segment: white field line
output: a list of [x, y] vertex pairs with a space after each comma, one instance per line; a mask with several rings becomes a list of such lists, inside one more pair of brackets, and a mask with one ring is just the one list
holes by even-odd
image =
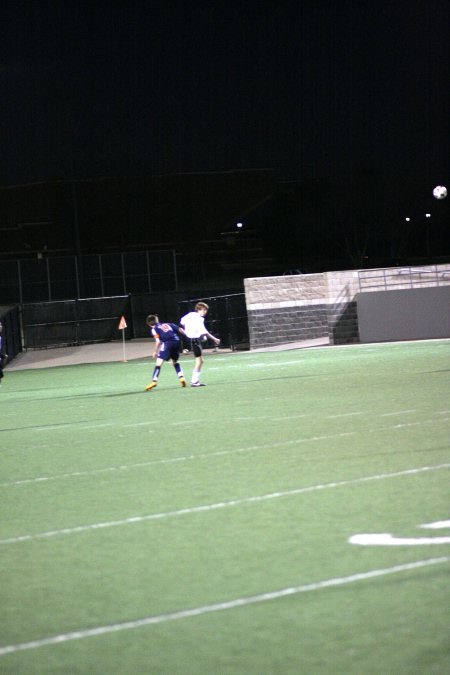
[[[148, 426], [152, 426], [160, 424], [160, 420], [149, 420], [124, 424], [114, 420], [99, 423], [85, 422], [75, 422], [59, 423], [52, 425], [43, 425], [32, 427], [36, 431], [44, 431], [67, 430], [68, 427], [73, 427], [84, 431], [88, 429], [94, 429], [106, 427], [128, 428]], [[256, 416], [226, 418], [229, 422], [246, 420], [263, 419], [272, 421], [275, 420], [294, 419], [307, 417], [311, 417], [314, 413], [303, 413], [298, 415], [274, 417], [265, 416], [255, 417]], [[205, 421], [203, 420], [190, 419], [186, 420], [168, 422], [166, 426], [178, 427], [200, 425]], [[22, 431], [19, 428], [10, 431]], [[8, 431], [6, 428], [4, 431]]]
[[437, 521], [430, 523], [421, 524], [420, 527], [426, 529], [439, 529], [450, 528], [450, 520], [446, 520], [444, 521]]
[[339, 414], [331, 415], [326, 416], [326, 419], [336, 419], [348, 417], [364, 415], [365, 413], [362, 411], [356, 411], [354, 412], [343, 413]]
[[[421, 426], [427, 424], [432, 424], [436, 422], [447, 422], [450, 418], [440, 418], [439, 420], [433, 419], [429, 419], [425, 420], [406, 423], [401, 423], [393, 425], [383, 426], [379, 426], [367, 430], [368, 433], [375, 433], [381, 431], [392, 430], [416, 426]], [[364, 430], [360, 430], [360, 434], [361, 432]]]
[[39, 482], [49, 481], [73, 477], [93, 475], [100, 473], [128, 470], [149, 466], [162, 465], [208, 458], [225, 456], [282, 447], [298, 444], [327, 440], [354, 435], [358, 432], [343, 432], [339, 434], [317, 436], [301, 439], [295, 439], [273, 443], [237, 448], [206, 453], [194, 454], [169, 458], [153, 460], [143, 462], [106, 467], [95, 469], [59, 474], [52, 476], [42, 476], [34, 478], [24, 479], [11, 482], [0, 483], [0, 488]]
[[230, 418], [230, 421], [243, 421], [245, 422], [250, 421], [261, 420], [265, 420], [271, 423], [275, 421], [283, 421], [311, 417], [313, 413], [305, 413], [301, 414], [294, 415], [272, 416], [262, 415], [258, 416], [254, 415], [246, 416], [241, 416]]
[[[92, 422], [75, 422], [59, 423], [52, 425], [40, 425], [32, 428], [36, 431], [50, 431], [65, 430], [69, 427], [74, 427], [84, 431], [88, 429], [97, 429], [107, 427], [129, 428], [147, 426], [153, 426], [160, 423], [159, 420], [149, 420], [124, 424], [115, 420], [111, 420], [93, 424]], [[302, 413], [302, 414], [283, 417], [260, 416], [260, 417], [251, 416], [227, 418], [227, 421], [242, 421], [258, 419], [264, 419], [270, 421], [275, 420], [292, 419], [312, 417], [315, 413]], [[186, 420], [169, 422], [167, 426], [190, 426], [201, 423], [203, 421], [190, 419]], [[353, 416], [358, 416], [364, 414], [362, 411], [351, 412], [333, 415], [327, 415], [322, 419], [335, 419]], [[385, 413], [380, 413], [378, 417], [392, 416], [417, 412], [416, 410], [407, 410]], [[450, 413], [450, 409], [441, 411], [434, 411], [432, 415], [445, 415]], [[0, 432], [5, 431], [21, 432], [20, 428], [15, 429], [0, 429]], [[425, 420], [426, 423], [433, 420]], [[416, 425], [423, 422], [415, 422]]]
[[402, 546], [437, 545], [450, 544], [450, 536], [438, 537], [396, 537], [389, 533], [364, 533], [351, 536], [348, 540], [349, 543], [364, 546]]
[[[389, 533], [363, 533], [351, 536], [348, 540], [349, 543], [365, 546], [402, 546], [435, 545], [450, 544], [450, 536], [436, 537], [397, 537]], [[427, 529], [446, 529], [450, 528], [450, 520], [445, 521], [438, 521], [422, 524], [417, 527]]]
[[[254, 368], [276, 367], [280, 367], [289, 366], [300, 364], [305, 364], [305, 359], [291, 359], [293, 360], [284, 361], [248, 363], [243, 366], [243, 364], [234, 364], [228, 363], [226, 366], [226, 370], [231, 369]], [[207, 370], [225, 370], [223, 365], [217, 366], [209, 365]]]
[[[60, 423], [52, 425], [43, 425], [32, 427], [35, 431], [40, 432], [64, 430], [65, 431], [68, 427], [72, 427], [78, 430], [84, 431], [90, 429], [94, 429], [94, 430], [106, 427], [115, 427], [119, 429], [125, 428], [149, 426], [153, 426], [161, 423], [160, 420], [148, 420], [126, 424], [113, 420], [106, 422], [93, 424], [92, 422], [76, 422]], [[184, 421], [168, 423], [167, 426], [190, 426], [204, 422], [204, 420], [186, 420]], [[19, 432], [23, 429], [18, 428], [16, 429], [0, 429], [0, 431], [8, 431]]]
[[[87, 476], [102, 473], [129, 470], [151, 466], [160, 465], [211, 458], [257, 451], [300, 444], [340, 438], [356, 435], [360, 433], [375, 433], [379, 431], [391, 430], [428, 423], [432, 423], [436, 420], [431, 419], [420, 422], [414, 422], [406, 424], [400, 424], [370, 429], [362, 429], [355, 431], [342, 432], [337, 434], [315, 436], [284, 441], [268, 444], [257, 445], [208, 453], [194, 454], [163, 459], [152, 460], [144, 462], [105, 467], [95, 469], [58, 474], [51, 476], [43, 476], [0, 483], [0, 488], [4, 488], [21, 485], [65, 479], [73, 477]], [[248, 418], [233, 418], [234, 421], [243, 420]], [[183, 424], [174, 421], [173, 425]], [[306, 415], [294, 416], [300, 418]], [[273, 419], [286, 419], [284, 418], [269, 418]]]
[[345, 585], [418, 569], [450, 562], [449, 555], [436, 558], [431, 558], [379, 569], [354, 574], [344, 577], [333, 578], [311, 583], [267, 592], [252, 596], [242, 597], [214, 604], [201, 606], [114, 624], [99, 626], [87, 629], [83, 629], [26, 642], [0, 647], [0, 657], [23, 651], [38, 649], [42, 647], [59, 645], [70, 641], [105, 635], [133, 629], [201, 616], [222, 611], [231, 610], [256, 604], [293, 596], [303, 593], [338, 587]]
[[403, 414], [410, 414], [415, 413], [418, 411], [414, 409], [408, 409], [410, 410], [397, 411], [385, 413], [381, 414], [380, 417], [395, 416], [397, 416]]
[[90, 524], [32, 534], [22, 535], [0, 540], [0, 545], [5, 545], [31, 541], [38, 539], [45, 539], [89, 531], [152, 521], [214, 511], [237, 506], [254, 503], [259, 503], [279, 498], [293, 496], [342, 487], [346, 487], [374, 481], [398, 477], [416, 475], [421, 473], [450, 468], [450, 463], [437, 465], [421, 467], [388, 473], [365, 476], [358, 478], [298, 488], [285, 491], [253, 496], [210, 504], [197, 506], [171, 511], [131, 517], [114, 521], [109, 521]]

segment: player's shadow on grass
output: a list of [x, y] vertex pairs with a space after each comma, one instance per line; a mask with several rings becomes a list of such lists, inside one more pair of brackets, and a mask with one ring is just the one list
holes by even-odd
[[[137, 395], [143, 393], [147, 393], [143, 390], [134, 391], [134, 390], [132, 391], [116, 393], [105, 393], [99, 392], [82, 394], [78, 394], [63, 396], [59, 396], [47, 397], [41, 401], [62, 400], [74, 400], [86, 398], [99, 398], [121, 396]], [[28, 399], [15, 399], [18, 400], [30, 400]]]
[[73, 422], [50, 423], [45, 425], [41, 424], [31, 425], [20, 427], [6, 428], [0, 429], [0, 433], [10, 431], [20, 431], [30, 429], [42, 429], [60, 427], [74, 426], [80, 424], [90, 424], [96, 422], [109, 421], [109, 418], [99, 418], [92, 420], [93, 419], [80, 420]]
[[[147, 392], [144, 390], [140, 390], [136, 391], [133, 391], [103, 394], [97, 395], [104, 398], [114, 397], [131, 396], [140, 395], [144, 394], [150, 397], [156, 394], [152, 392]], [[164, 391], [170, 391], [170, 389], [158, 388], [158, 394]]]
[[[143, 389], [110, 393], [97, 392], [71, 395], [46, 397], [43, 401], [60, 400], [77, 400], [85, 398], [104, 398], [126, 396], [134, 396], [144, 394], [148, 396], [160, 395], [163, 392], [179, 391], [180, 387], [160, 386], [157, 391], [151, 392], [147, 392]], [[204, 391], [219, 386], [223, 386], [259, 382], [271, 382], [287, 380], [302, 380], [308, 378], [320, 378], [324, 375], [306, 374], [296, 375], [271, 377], [257, 378], [247, 378], [243, 380], [226, 380], [209, 383], [206, 388], [199, 388]], [[188, 385], [187, 389], [195, 389], [190, 387]], [[18, 400], [26, 400], [24, 399], [15, 399]]]
[[[217, 381], [212, 383], [208, 383], [206, 387], [198, 388], [203, 391], [213, 389], [218, 386], [222, 386], [251, 383], [256, 382], [263, 382], [268, 381], [270, 382], [288, 380], [297, 380], [309, 378], [319, 378], [323, 375], [307, 374], [302, 375], [255, 378], [247, 378], [243, 380], [231, 380]], [[144, 390], [137, 391], [99, 394], [97, 395], [105, 398], [110, 397], [126, 396], [140, 394], [144, 394], [148, 396], [153, 396], [162, 394], [163, 392], [180, 391], [179, 387], [171, 386], [159, 386], [159, 387], [151, 392], [147, 392]], [[195, 389], [197, 388], [188, 386], [187, 389]]]
[[292, 380], [301, 380], [314, 378], [329, 377], [326, 373], [320, 375], [312, 374], [291, 375], [270, 377], [252, 378], [247, 378], [243, 380], [218, 381], [212, 384], [208, 384], [208, 387], [211, 387], [219, 385], [231, 385], [251, 383], [260, 382], [270, 382]]

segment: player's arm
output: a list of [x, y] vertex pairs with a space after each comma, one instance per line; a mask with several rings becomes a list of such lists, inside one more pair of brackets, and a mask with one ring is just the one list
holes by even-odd
[[155, 339], [154, 350], [152, 354], [152, 358], [156, 358], [157, 357], [159, 352], [159, 348], [161, 344], [161, 341], [158, 335], [156, 333], [154, 336]]
[[214, 336], [205, 329], [204, 335], [207, 337], [217, 345], [221, 344], [220, 343], [220, 339]]

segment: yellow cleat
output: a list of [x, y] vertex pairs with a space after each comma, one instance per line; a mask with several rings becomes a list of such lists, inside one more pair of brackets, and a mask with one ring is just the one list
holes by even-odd
[[183, 378], [179, 378], [180, 383], [181, 387], [186, 387], [186, 380]]
[[157, 386], [157, 382], [156, 381], [152, 381], [149, 385], [146, 386], [145, 391], [149, 391]]

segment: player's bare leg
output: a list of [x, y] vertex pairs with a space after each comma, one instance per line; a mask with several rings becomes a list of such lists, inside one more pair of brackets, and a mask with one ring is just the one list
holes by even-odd
[[202, 367], [203, 361], [203, 360], [202, 356], [200, 356], [195, 359], [194, 369], [192, 373], [191, 384], [194, 387], [205, 386], [204, 384], [200, 383], [200, 375]]

